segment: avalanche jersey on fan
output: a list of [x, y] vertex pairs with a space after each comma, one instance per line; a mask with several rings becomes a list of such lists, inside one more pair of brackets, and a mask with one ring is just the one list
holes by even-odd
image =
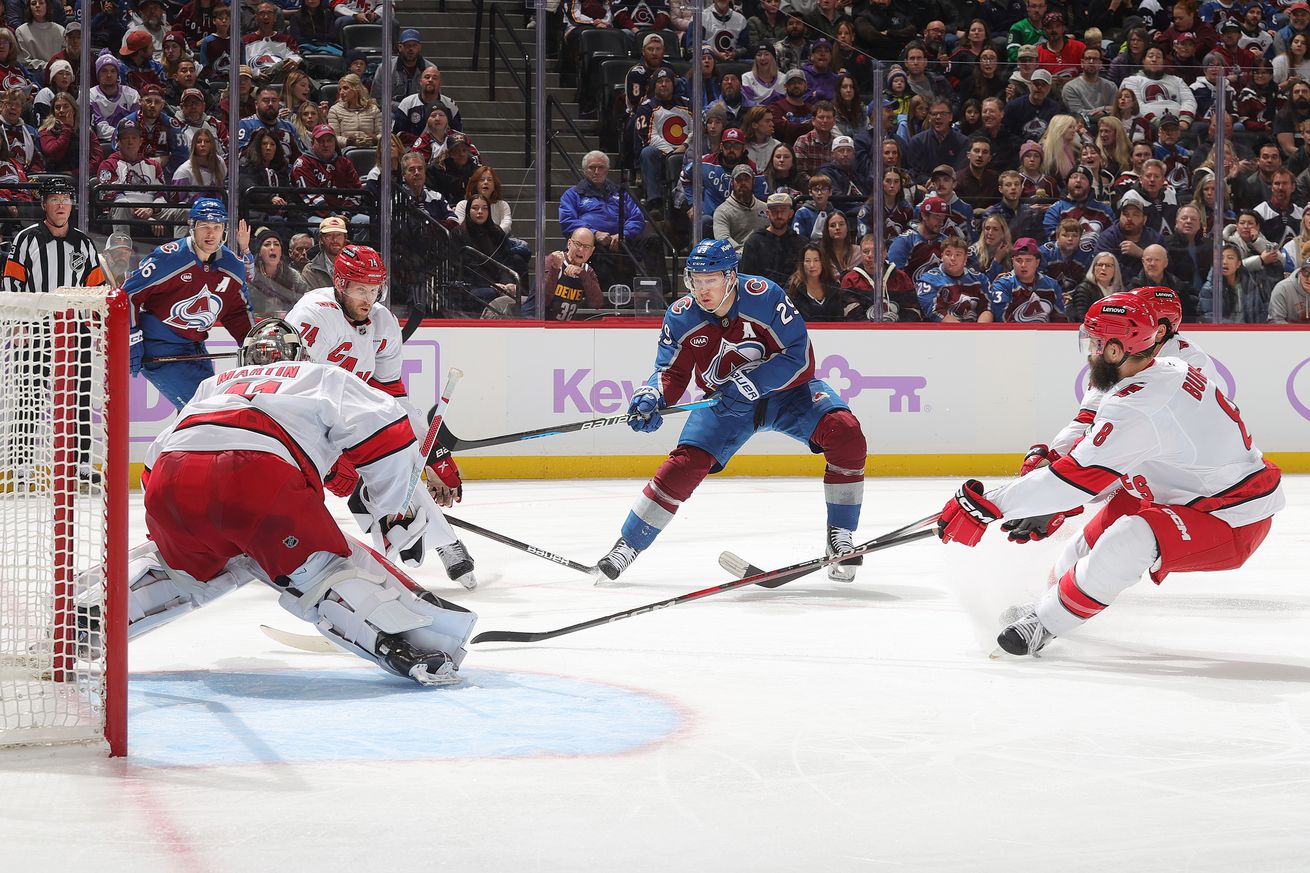
[[666, 312], [657, 353], [655, 372], [646, 383], [660, 389], [667, 403], [676, 403], [693, 377], [703, 392], [710, 394], [729, 381], [740, 381], [744, 377], [761, 396], [805, 384], [814, 376], [815, 362], [805, 322], [779, 285], [760, 276], [738, 275], [738, 293], [728, 313], [721, 318], [702, 309], [690, 293], [674, 302]]
[[1085, 438], [1055, 463], [987, 493], [1006, 517], [1029, 517], [1069, 510], [1112, 488], [1121, 487], [1148, 504], [1185, 506], [1211, 514], [1234, 527], [1262, 521], [1285, 506], [1278, 468], [1265, 460], [1253, 441], [1236, 408], [1202, 371], [1174, 358], [1158, 358], [1137, 374], [1119, 381], [1107, 394]]
[[203, 342], [216, 323], [221, 322], [237, 342], [242, 341], [254, 322], [246, 286], [246, 264], [225, 245], [207, 261], [202, 263], [194, 253], [189, 235], [158, 247], [124, 280], [123, 289], [131, 299], [134, 322], [142, 328], [146, 340]]
[[145, 466], [151, 468], [160, 454], [172, 451], [256, 451], [272, 454], [301, 469], [317, 488], [340, 457], [355, 467], [369, 486], [369, 504], [378, 511], [395, 513], [404, 509], [409, 483], [419, 475], [420, 457], [406, 412], [395, 399], [369, 387], [349, 372], [330, 365], [301, 361], [233, 369], [205, 379], [173, 423], [155, 438], [148, 451]]
[[[1051, 442], [1050, 448], [1065, 455], [1087, 430], [1087, 426], [1095, 419], [1097, 411], [1106, 395], [1102, 390], [1092, 387], [1089, 383], [1086, 387], [1082, 403], [1075, 419], [1063, 428]], [[1176, 334], [1162, 344], [1157, 358], [1178, 358], [1188, 365], [1202, 371], [1212, 385], [1223, 385], [1222, 381], [1210, 358], [1198, 345]]]
[[1047, 323], [1055, 321], [1064, 321], [1063, 293], [1059, 285], [1050, 277], [1039, 273], [1032, 283], [1024, 283], [1012, 272], [1005, 272], [990, 285], [991, 311], [996, 321], [1015, 323]]
[[927, 320], [941, 321], [948, 313], [963, 322], [976, 322], [979, 315], [988, 308], [988, 281], [985, 275], [967, 266], [960, 277], [950, 277], [939, 265], [935, 268], [923, 273], [915, 287], [921, 311]]
[[895, 238], [888, 249], [887, 260], [895, 265], [897, 269], [903, 270], [917, 283], [923, 274], [940, 264], [940, 256], [941, 244], [947, 234], [941, 232], [932, 241], [923, 236], [916, 225]]

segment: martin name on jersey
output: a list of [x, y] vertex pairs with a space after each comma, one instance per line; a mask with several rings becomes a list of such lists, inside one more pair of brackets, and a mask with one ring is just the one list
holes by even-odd
[[133, 313], [147, 340], [176, 342], [178, 338], [196, 342], [202, 342], [216, 323], [221, 323], [238, 343], [244, 338], [253, 322], [245, 284], [245, 263], [224, 245], [215, 256], [204, 262], [200, 261], [193, 250], [189, 236], [158, 246], [125, 280], [123, 287], [133, 304]]
[[781, 287], [764, 277], [738, 275], [738, 292], [729, 312], [720, 318], [700, 307], [690, 293], [677, 300], [666, 312], [657, 353], [656, 369], [648, 383], [660, 390], [667, 403], [677, 403], [693, 376], [702, 392], [713, 393], [729, 381], [735, 382], [746, 399], [757, 399], [768, 393], [803, 385], [814, 377], [815, 359], [804, 321]]

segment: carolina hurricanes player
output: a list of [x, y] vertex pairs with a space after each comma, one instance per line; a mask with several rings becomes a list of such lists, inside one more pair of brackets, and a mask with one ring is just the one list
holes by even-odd
[[[814, 377], [814, 356], [804, 321], [779, 285], [762, 277], [737, 275], [738, 255], [727, 240], [701, 240], [687, 259], [685, 280], [689, 293], [670, 306], [665, 316], [653, 375], [635, 392], [628, 413], [637, 416], [629, 425], [638, 432], [653, 432], [663, 423], [659, 410], [679, 399], [693, 377], [701, 390], [718, 398], [717, 405], [692, 411], [673, 452], [654, 474], [625, 520], [615, 546], [597, 562], [597, 581], [616, 579], [656, 537], [708, 473], [720, 471], [755, 432], [767, 429], [787, 434], [826, 456], [824, 487], [827, 510], [827, 555], [851, 551], [863, 499], [866, 444], [859, 422], [830, 386]], [[830, 566], [829, 577], [847, 582], [854, 578], [857, 560]]]
[[301, 337], [282, 319], [264, 319], [251, 330], [241, 346], [237, 368], [205, 380], [171, 426], [154, 440], [146, 459], [145, 510], [151, 540], [131, 551], [129, 566], [129, 637], [134, 637], [197, 608], [255, 578], [278, 589], [280, 606], [313, 624], [323, 636], [392, 672], [426, 685], [454, 683], [476, 615], [422, 589], [384, 557], [343, 535], [323, 501], [323, 479], [337, 463], [350, 463], [369, 485], [370, 509], [380, 514], [412, 513], [391, 531], [393, 554], [424, 538], [452, 542], [453, 534], [426, 488], [418, 488], [406, 507], [407, 491], [423, 465], [405, 409], [395, 400], [339, 368], [302, 360]]
[[[199, 198], [189, 212], [189, 235], [158, 247], [130, 273], [122, 286], [132, 303], [131, 375], [144, 371], [147, 379], [179, 410], [190, 400], [200, 382], [214, 374], [212, 360], [194, 360], [160, 364], [147, 363], [145, 357], [204, 354], [207, 334], [220, 321], [238, 343], [244, 339], [254, 322], [246, 286], [246, 263], [224, 244], [228, 217], [225, 205], [217, 199]], [[249, 239], [244, 220], [240, 231]]]
[[[308, 359], [349, 370], [369, 385], [396, 398], [407, 411], [415, 433], [420, 439], [427, 431], [427, 422], [410, 402], [401, 378], [403, 340], [399, 323], [390, 310], [378, 301], [388, 273], [379, 252], [365, 245], [346, 245], [334, 259], [334, 287], [314, 289], [303, 296], [287, 315], [287, 321], [296, 326], [302, 336]], [[439, 504], [448, 507], [462, 499], [462, 482], [457, 465], [448, 451], [439, 447], [428, 475]], [[473, 560], [460, 540], [437, 548], [449, 577], [470, 589], [476, 587]], [[329, 491], [344, 497], [352, 495], [359, 477], [346, 465], [340, 465], [325, 484]], [[359, 518], [365, 530], [372, 526], [373, 518]]]
[[[1158, 357], [1175, 357], [1201, 370], [1213, 386], [1222, 382], [1210, 358], [1200, 347], [1177, 332], [1182, 320], [1182, 305], [1176, 291], [1164, 286], [1143, 286], [1127, 292], [1138, 297], [1154, 312], [1157, 324], [1156, 341], [1159, 346]], [[1088, 382], [1081, 406], [1075, 418], [1053, 437], [1050, 446], [1035, 443], [1029, 450], [1020, 469], [1021, 476], [1054, 462], [1069, 451], [1086, 432], [1106, 394]], [[1020, 543], [1044, 539], [1058, 529], [1066, 519], [1065, 513], [1053, 516], [1010, 520], [1002, 526], [1011, 540]]]
[[1098, 301], [1088, 310], [1081, 337], [1090, 364], [1092, 385], [1106, 393], [1085, 438], [1051, 465], [985, 493], [979, 481], [967, 480], [942, 511], [937, 528], [942, 541], [976, 545], [988, 524], [1003, 517], [1031, 517], [1066, 511], [1116, 487], [1124, 490], [1091, 520], [1074, 547], [1065, 551], [1055, 569], [1056, 582], [1036, 604], [1013, 609], [1017, 617], [997, 636], [1000, 647], [1013, 655], [1036, 654], [1054, 637], [1065, 635], [1101, 612], [1147, 571], [1157, 585], [1171, 572], [1233, 569], [1242, 566], [1269, 533], [1271, 517], [1285, 505], [1279, 469], [1261, 456], [1237, 410], [1204, 372], [1180, 359], [1159, 357], [1157, 315], [1138, 295], [1120, 292]]

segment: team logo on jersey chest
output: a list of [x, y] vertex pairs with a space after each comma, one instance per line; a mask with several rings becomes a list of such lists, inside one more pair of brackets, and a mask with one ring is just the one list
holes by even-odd
[[731, 380], [734, 373], [745, 374], [759, 365], [763, 360], [766, 350], [762, 342], [755, 340], [742, 341], [735, 344], [721, 338], [719, 351], [703, 371], [708, 388], [713, 389]]
[[206, 285], [196, 294], [173, 304], [170, 308], [169, 316], [163, 321], [170, 326], [186, 330], [207, 331], [214, 325], [222, 308], [222, 302], [210, 292]]

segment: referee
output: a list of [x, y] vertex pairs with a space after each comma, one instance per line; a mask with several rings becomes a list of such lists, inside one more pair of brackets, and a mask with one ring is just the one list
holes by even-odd
[[[91, 287], [107, 284], [94, 241], [70, 224], [76, 190], [71, 179], [64, 176], [45, 177], [39, 190], [45, 220], [22, 229], [14, 238], [0, 286], [5, 291], [46, 293], [62, 287]], [[20, 400], [6, 440], [11, 441], [8, 453], [17, 477], [33, 479], [42, 473], [35, 466], [36, 445], [41, 442], [46, 423], [37, 417], [50, 388], [50, 337], [30, 336], [16, 372]], [[99, 474], [92, 468], [90, 407], [79, 407], [79, 477], [87, 484], [99, 484]], [[77, 395], [88, 396], [91, 390], [91, 333], [84, 330], [78, 338], [81, 348]]]

